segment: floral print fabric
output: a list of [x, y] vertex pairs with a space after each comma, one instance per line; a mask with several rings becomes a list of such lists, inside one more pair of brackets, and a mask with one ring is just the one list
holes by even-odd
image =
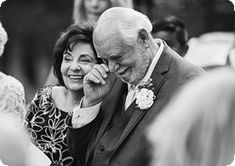
[[36, 93], [35, 97], [29, 106], [28, 112], [26, 118], [27, 122], [28, 122], [27, 126], [30, 136], [35, 143], [37, 147], [45, 153], [49, 157], [51, 161], [53, 166], [70, 166], [73, 160], [73, 159], [69, 154], [67, 145], [65, 137], [66, 137], [66, 131], [67, 127], [66, 122], [69, 117], [69, 113], [63, 111], [57, 108], [51, 96], [52, 90], [52, 86], [48, 86], [43, 88]]

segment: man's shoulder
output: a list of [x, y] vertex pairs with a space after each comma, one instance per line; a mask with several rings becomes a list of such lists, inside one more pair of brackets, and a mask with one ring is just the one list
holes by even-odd
[[[167, 69], [163, 70], [166, 72], [162, 73], [162, 74], [164, 78], [169, 83], [168, 85], [173, 87], [177, 89], [178, 88], [188, 82], [204, 74], [205, 72], [202, 68], [191, 63], [179, 55], [174, 51], [168, 47], [167, 47], [162, 55], [166, 57], [162, 57], [160, 65], [161, 67], [166, 68], [165, 66], [168, 66]], [[156, 69], [159, 70], [159, 69], [160, 68]]]
[[200, 67], [193, 64], [177, 54], [172, 54], [169, 56], [172, 56], [171, 64], [170, 65], [170, 69], [172, 69], [180, 74], [180, 73], [184, 74], [188, 74], [192, 73], [190, 74], [195, 74], [199, 75], [205, 73], [205, 71]]

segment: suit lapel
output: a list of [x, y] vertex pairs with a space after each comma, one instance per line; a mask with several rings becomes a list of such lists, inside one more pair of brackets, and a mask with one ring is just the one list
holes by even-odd
[[118, 106], [119, 101], [118, 101], [125, 92], [127, 88], [127, 84], [123, 83], [121, 83], [123, 82], [119, 79], [118, 78], [113, 89], [103, 102], [101, 108], [101, 112], [103, 121], [101, 124], [99, 131], [97, 135], [96, 141], [95, 145], [97, 143], [102, 136], [103, 134], [106, 130], [111, 120], [113, 115], [115, 114], [114, 112]]
[[102, 119], [101, 125], [97, 134], [97, 136], [94, 143], [92, 143], [91, 147], [88, 149], [86, 157], [86, 163], [89, 162], [92, 153], [103, 134], [106, 130], [111, 120], [115, 110], [118, 105], [119, 102], [118, 101], [121, 97], [122, 94], [125, 93], [125, 90], [127, 86], [128, 85], [124, 83], [119, 79], [117, 77], [114, 87], [110, 93], [104, 99], [100, 109], [101, 109], [100, 112]]
[[[157, 101], [157, 96], [160, 89], [165, 82], [165, 80], [163, 74], [168, 71], [170, 63], [172, 56], [167, 54], [167, 46], [164, 46], [164, 49], [162, 54], [156, 66], [155, 67], [153, 72], [151, 76], [153, 84], [155, 88], [154, 95], [155, 93], [156, 99], [155, 101]], [[146, 110], [141, 110], [135, 106], [135, 104], [136, 100], [135, 99], [127, 109], [126, 111], [133, 111], [133, 113], [130, 120], [127, 125], [118, 142], [113, 153], [114, 154], [115, 152], [122, 143], [127, 137], [133, 129], [141, 120], [148, 111], [151, 110], [152, 107]]]

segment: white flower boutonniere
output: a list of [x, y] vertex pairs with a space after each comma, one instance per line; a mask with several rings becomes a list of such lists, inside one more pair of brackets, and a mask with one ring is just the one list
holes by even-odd
[[154, 93], [154, 88], [152, 83], [151, 82], [152, 80], [150, 79], [146, 84], [139, 86], [139, 90], [137, 91], [136, 98], [136, 104], [139, 109], [144, 110], [148, 109], [149, 108], [153, 105], [154, 101], [156, 98], [155, 94]]

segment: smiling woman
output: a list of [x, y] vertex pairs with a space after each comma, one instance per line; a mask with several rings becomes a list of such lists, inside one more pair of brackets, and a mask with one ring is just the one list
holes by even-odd
[[91, 70], [95, 62], [96, 64], [97, 62], [95, 57], [95, 53], [91, 45], [87, 43], [76, 43], [70, 48], [64, 52], [63, 60], [61, 66], [61, 71], [63, 80], [66, 87], [72, 91], [76, 91], [82, 89], [82, 84], [84, 76]]
[[67, 126], [66, 121], [69, 117], [75, 107], [78, 106], [83, 95], [83, 78], [92, 68], [94, 64], [101, 62], [101, 61], [97, 56], [96, 52], [92, 43], [93, 23], [85, 23], [75, 24], [70, 26], [58, 39], [54, 49], [54, 72], [59, 81], [59, 86], [48, 86], [44, 87], [36, 93], [35, 97], [29, 106], [29, 109], [27, 114], [28, 130], [37, 147], [39, 147], [50, 159], [54, 166], [60, 165], [67, 166], [71, 166], [73, 159], [69, 154], [67, 144], [65, 139]]

